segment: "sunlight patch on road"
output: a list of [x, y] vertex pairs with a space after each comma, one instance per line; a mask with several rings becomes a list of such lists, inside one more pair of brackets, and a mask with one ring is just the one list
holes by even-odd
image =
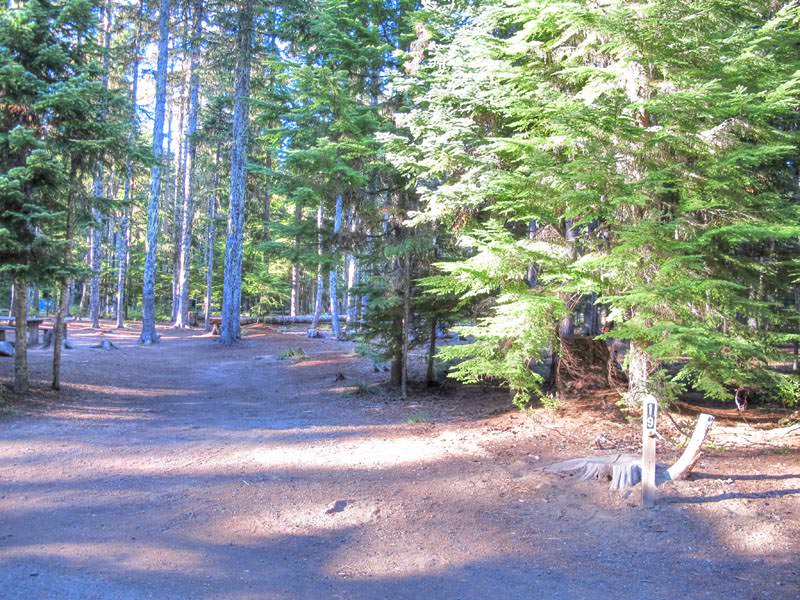
[[343, 443], [310, 444], [306, 446], [278, 446], [270, 448], [260, 448], [244, 453], [239, 453], [238, 459], [244, 462], [254, 461], [261, 466], [277, 468], [297, 467], [314, 468], [368, 468], [377, 469], [390, 468], [404, 465], [429, 463], [448, 458], [485, 455], [485, 450], [475, 441], [464, 439], [456, 439], [446, 432], [434, 438], [414, 436], [403, 436], [392, 438], [376, 439], [366, 438], [349, 440]]

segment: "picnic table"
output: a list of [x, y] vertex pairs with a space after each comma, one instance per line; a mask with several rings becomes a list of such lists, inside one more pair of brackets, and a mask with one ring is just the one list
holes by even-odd
[[[28, 331], [28, 343], [31, 347], [39, 344], [39, 333], [40, 325], [47, 319], [41, 318], [37, 318], [31, 317], [26, 320]], [[11, 316], [0, 317], [0, 322], [5, 321], [10, 325], [0, 327], [0, 340], [5, 340], [6, 331], [14, 330], [15, 317]]]

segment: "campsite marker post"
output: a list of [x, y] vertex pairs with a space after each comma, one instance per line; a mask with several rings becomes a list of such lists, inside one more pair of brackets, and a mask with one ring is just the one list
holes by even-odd
[[647, 393], [643, 399], [643, 427], [642, 450], [642, 503], [647, 508], [651, 508], [655, 505], [656, 483], [656, 427], [658, 407], [657, 398]]

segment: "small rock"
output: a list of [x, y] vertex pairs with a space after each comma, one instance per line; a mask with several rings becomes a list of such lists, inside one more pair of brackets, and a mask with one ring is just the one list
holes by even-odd
[[342, 512], [344, 511], [348, 504], [348, 500], [336, 500], [333, 504], [327, 511], [326, 509], [326, 514], [332, 514]]

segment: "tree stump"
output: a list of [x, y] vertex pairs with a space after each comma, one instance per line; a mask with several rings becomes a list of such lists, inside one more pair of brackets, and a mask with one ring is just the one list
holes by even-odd
[[[642, 456], [622, 454], [610, 455], [576, 458], [551, 464], [543, 468], [545, 472], [559, 474], [580, 473], [580, 480], [599, 479], [610, 480], [610, 489], [624, 491], [642, 482]], [[670, 468], [660, 463], [656, 463], [656, 486], [671, 480], [679, 480], [687, 477], [702, 455], [701, 447], [714, 420], [713, 415], [701, 414], [697, 422], [691, 440], [679, 459]]]

